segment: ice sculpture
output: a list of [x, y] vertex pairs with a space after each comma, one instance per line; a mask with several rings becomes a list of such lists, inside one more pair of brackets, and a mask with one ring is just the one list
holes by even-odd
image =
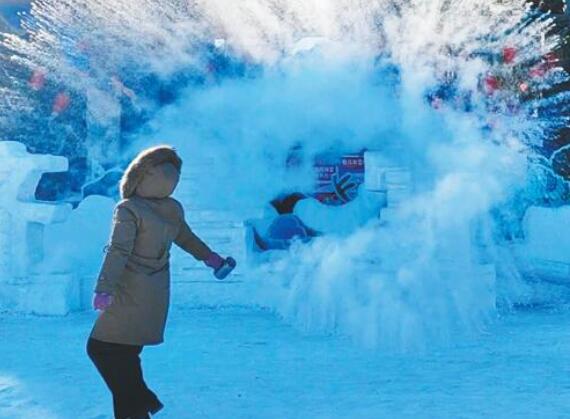
[[525, 214], [523, 225], [525, 237], [524, 241], [517, 243], [515, 247], [518, 264], [524, 274], [533, 279], [539, 278], [543, 280], [567, 285], [570, 272], [570, 258], [568, 254], [568, 247], [570, 243], [567, 232], [562, 226], [568, 225], [570, 218], [570, 208], [566, 207], [554, 208], [530, 207]]
[[0, 309], [30, 312], [41, 314], [65, 314], [73, 303], [73, 298], [69, 298], [69, 293], [73, 293], [73, 280], [70, 274], [55, 272], [42, 272], [41, 266], [44, 258], [44, 245], [43, 234], [45, 225], [64, 221], [72, 210], [69, 204], [42, 202], [35, 200], [35, 189], [43, 173], [65, 171], [68, 167], [67, 159], [63, 157], [31, 154], [22, 143], [1, 140], [0, 145], [0, 213]]

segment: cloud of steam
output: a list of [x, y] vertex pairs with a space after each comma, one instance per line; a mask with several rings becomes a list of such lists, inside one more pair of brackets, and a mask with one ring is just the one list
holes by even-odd
[[[246, 277], [259, 281], [259, 303], [273, 308], [285, 319], [310, 332], [343, 333], [366, 345], [410, 350], [448, 341], [453, 336], [480, 331], [493, 316], [495, 308], [494, 280], [490, 257], [483, 248], [490, 246], [489, 211], [507, 198], [510, 190], [524, 181], [526, 155], [521, 152], [521, 144], [494, 143], [482, 132], [477, 115], [451, 111], [437, 112], [422, 98], [422, 90], [406, 89], [388, 76], [389, 71], [370, 56], [327, 54], [317, 50], [279, 64], [255, 79], [233, 81], [199, 91], [190, 90], [177, 105], [166, 110], [155, 121], [152, 138], [168, 139], [187, 157], [189, 166], [205, 156], [211, 157], [218, 176], [204, 177], [192, 204], [233, 210], [248, 219], [271, 199], [285, 191], [303, 191], [311, 188], [310, 162], [313, 154], [326, 149], [353, 150], [364, 148], [383, 151], [390, 160], [415, 169], [416, 191], [387, 224], [372, 220], [364, 227], [347, 235], [320, 237], [309, 245], [299, 245], [261, 267], [253, 266]], [[289, 148], [296, 143], [304, 144], [308, 166], [298, 173], [287, 171], [284, 164]]]
[[[178, 105], [166, 109], [152, 124], [153, 134], [144, 140], [151, 143], [157, 139], [173, 143], [187, 157], [189, 166], [194, 161], [210, 156], [217, 165], [215, 182], [223, 181], [223, 186], [206, 185], [202, 203], [219, 207], [222, 194], [228, 206], [236, 209], [262, 205], [284, 191], [308, 190], [312, 188], [313, 177], [311, 173], [314, 154], [332, 149], [343, 150], [357, 150], [390, 145], [402, 120], [394, 86], [377, 79], [383, 69], [375, 67], [373, 61], [350, 58], [326, 58], [318, 52], [316, 56], [296, 59], [265, 71], [263, 76], [248, 80], [233, 80], [202, 90], [190, 89]], [[287, 170], [285, 163], [292, 147], [298, 144], [303, 144], [304, 164], [295, 170]]]

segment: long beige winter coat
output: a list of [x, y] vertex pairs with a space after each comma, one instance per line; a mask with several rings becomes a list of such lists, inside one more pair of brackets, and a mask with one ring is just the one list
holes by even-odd
[[122, 201], [116, 206], [111, 237], [95, 291], [113, 294], [112, 305], [99, 315], [90, 337], [106, 342], [136, 345], [149, 345], [162, 343], [169, 305], [170, 289], [169, 259], [171, 246], [173, 242], [199, 260], [205, 261], [212, 251], [191, 230], [185, 221], [183, 208], [180, 203], [170, 197], [178, 182], [182, 162], [173, 149], [164, 145], [142, 152], [129, 166], [121, 182]]

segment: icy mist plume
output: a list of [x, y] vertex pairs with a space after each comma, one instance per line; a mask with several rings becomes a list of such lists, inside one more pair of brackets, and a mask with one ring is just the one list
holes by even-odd
[[[494, 314], [493, 285], [483, 280], [482, 266], [496, 263], [490, 211], [507, 201], [513, 191], [525, 185], [530, 148], [564, 121], [556, 115], [541, 116], [546, 99], [522, 100], [516, 92], [511, 95], [485, 95], [482, 81], [491, 71], [509, 73], [519, 64], [539, 62], [555, 45], [555, 38], [543, 38], [551, 22], [544, 18], [525, 24], [529, 11], [522, 1], [457, 0], [299, 1], [256, 0], [146, 1], [36, 0], [28, 26], [29, 38], [7, 37], [5, 44], [14, 54], [12, 58], [28, 66], [50, 68], [73, 89], [83, 89], [111, 74], [130, 74], [134, 81], [151, 72], [166, 79], [181, 71], [203, 72], [202, 46], [220, 40], [218, 48], [232, 54], [253, 72], [237, 80], [206, 81], [202, 87], [186, 89], [175, 104], [164, 108], [133, 143], [132, 152], [157, 141], [175, 144], [185, 159], [187, 171], [199, 158], [211, 158], [218, 176], [203, 179], [194, 204], [233, 210], [245, 219], [281, 192], [311, 188], [311, 159], [322, 150], [380, 150], [393, 163], [413, 170], [415, 192], [393, 215], [395, 221], [385, 224], [373, 217], [348, 234], [324, 236], [307, 245], [299, 245], [261, 267], [251, 267], [245, 278], [259, 282], [257, 302], [271, 307], [285, 319], [309, 332], [342, 333], [367, 345], [407, 349], [447, 342], [454, 335], [481, 331]], [[84, 43], [96, 51], [95, 74], [88, 78], [78, 74], [74, 46]], [[455, 99], [435, 107], [426, 97], [447, 79], [454, 77]], [[303, 144], [303, 165], [292, 172], [284, 167], [289, 151], [298, 144]], [[515, 45], [518, 49], [514, 64], [497, 63], [504, 48]], [[562, 80], [567, 76], [555, 68], [539, 83], [546, 84]], [[548, 98], [550, 105], [562, 98]]]

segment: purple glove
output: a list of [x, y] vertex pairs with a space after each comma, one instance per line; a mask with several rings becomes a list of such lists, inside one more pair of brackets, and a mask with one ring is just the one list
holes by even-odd
[[216, 270], [222, 267], [224, 263], [224, 259], [218, 254], [216, 252], [212, 252], [209, 256], [204, 262], [207, 266], [215, 270]]
[[111, 305], [113, 297], [112, 295], [105, 293], [96, 293], [94, 298], [93, 301], [93, 306], [95, 310], [99, 310], [103, 311], [105, 310]]

